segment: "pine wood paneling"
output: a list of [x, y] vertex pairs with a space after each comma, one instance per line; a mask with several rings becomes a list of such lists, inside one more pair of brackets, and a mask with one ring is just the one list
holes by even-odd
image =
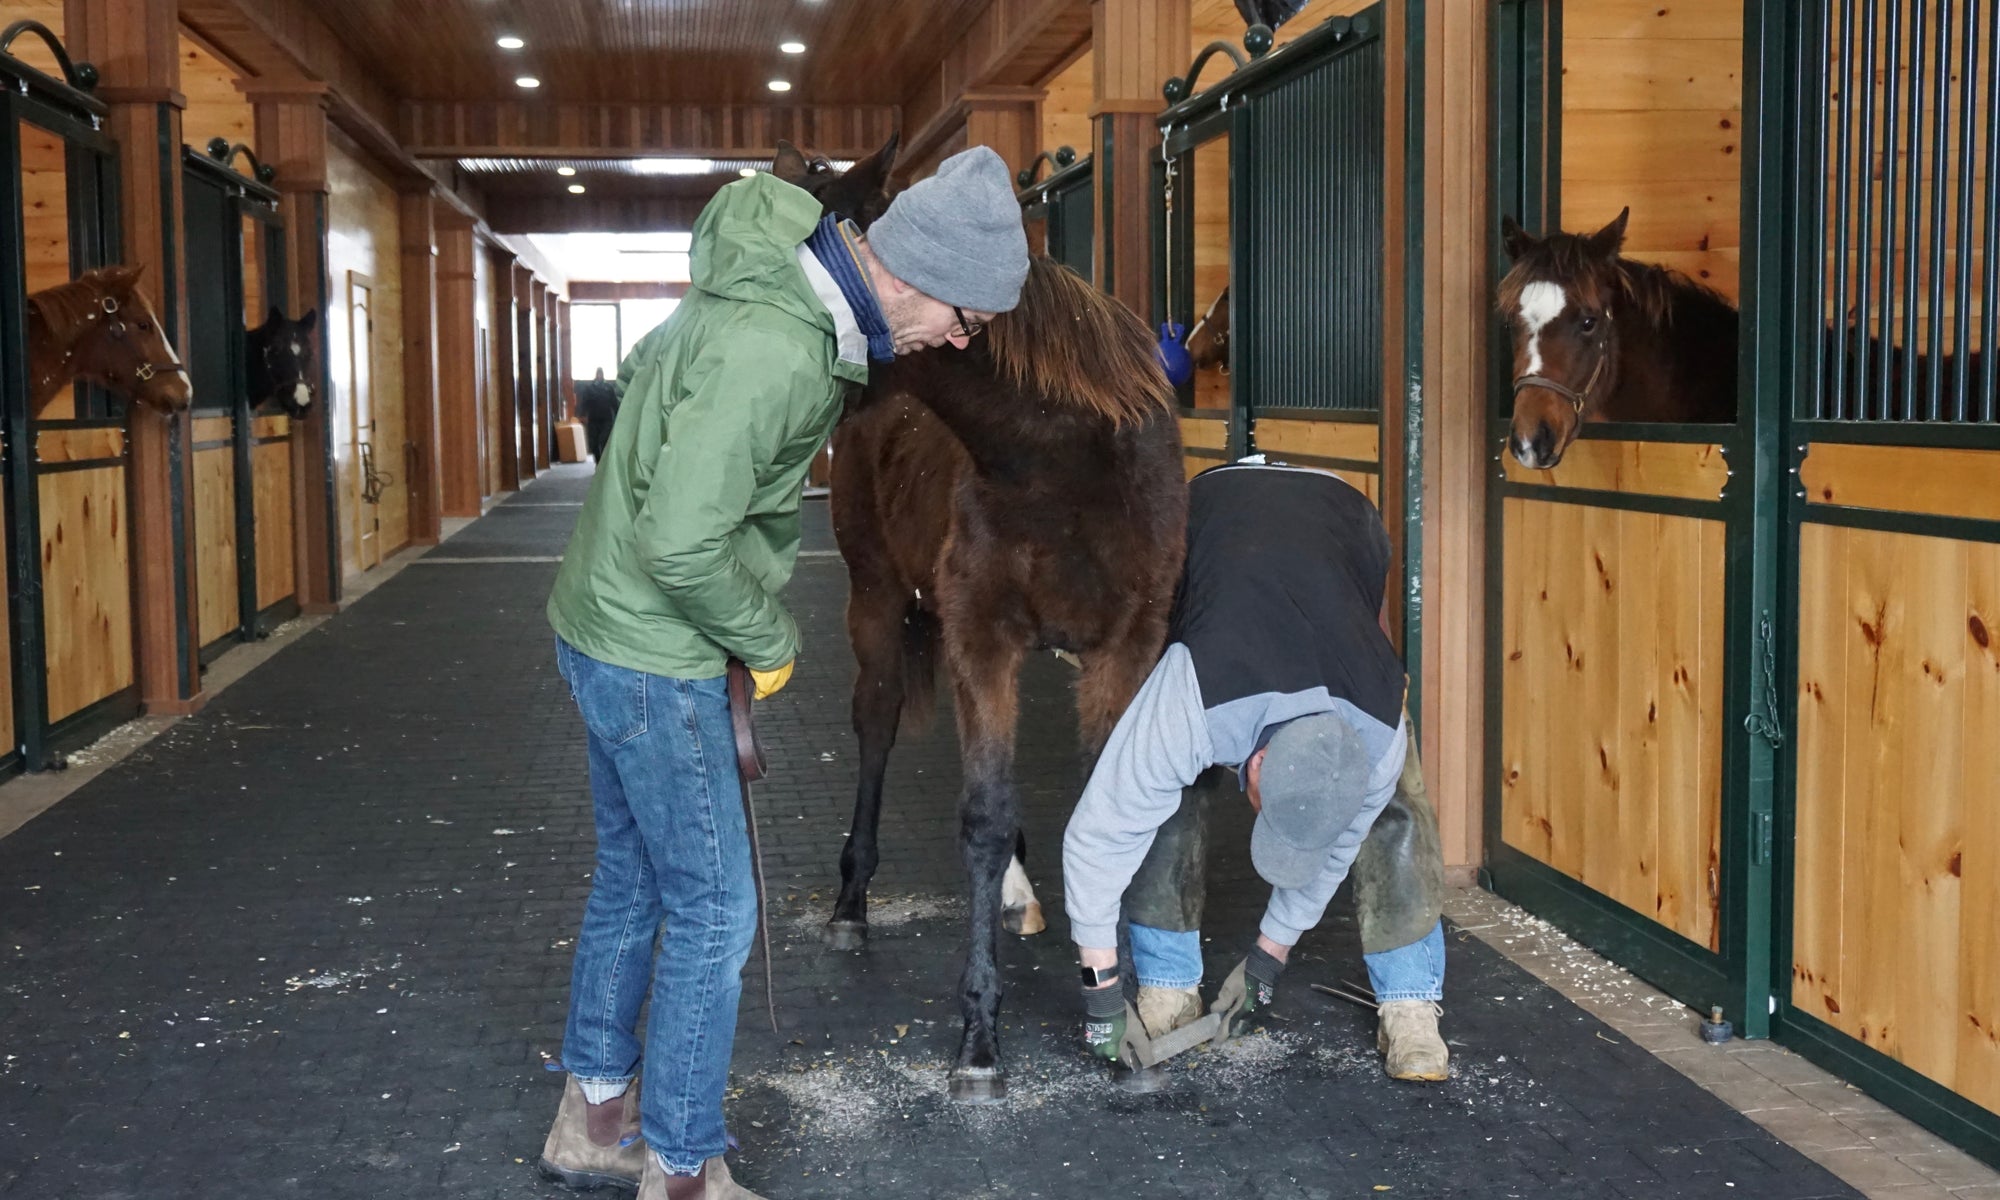
[[1287, 454], [1348, 459], [1367, 462], [1380, 462], [1380, 429], [1378, 425], [1353, 422], [1260, 418], [1255, 424], [1256, 447], [1259, 451], [1281, 456]]
[[47, 702], [49, 718], [53, 723], [132, 685], [135, 680], [130, 540], [126, 503], [126, 469], [114, 467], [66, 471], [42, 476], [38, 488], [41, 510]]
[[237, 588], [238, 574], [234, 448], [224, 447], [195, 451], [193, 459], [195, 505], [194, 528], [198, 582], [198, 638], [204, 647], [235, 630], [241, 622]]
[[51, 464], [80, 462], [119, 457], [124, 453], [127, 439], [123, 428], [97, 426], [78, 428], [40, 429], [35, 432], [35, 455], [38, 462]]
[[253, 447], [253, 495], [257, 564], [257, 604], [260, 611], [296, 593], [294, 550], [293, 480], [291, 448], [287, 442], [269, 442]]
[[1063, 145], [1070, 145], [1080, 158], [1089, 155], [1092, 141], [1090, 115], [1092, 96], [1092, 54], [1087, 50], [1064, 69], [1043, 83], [1046, 93], [1042, 106], [1040, 149], [1052, 151]]
[[1667, 265], [1734, 298], [1737, 291], [1740, 227], [1742, 10], [1740, 0], [1700, 0], [1688, 5], [1638, 6], [1616, 0], [1570, 0], [1563, 9], [1562, 224], [1569, 231], [1595, 230], [1628, 205], [1633, 209], [1623, 252], [1630, 258]]
[[1585, 439], [1573, 443], [1556, 469], [1538, 470], [1523, 467], [1510, 455], [1502, 456], [1502, 468], [1512, 482], [1715, 501], [1728, 481], [1729, 467], [1719, 444], [1639, 442]]
[[[1231, 238], [1230, 139], [1226, 134], [1196, 148], [1193, 157], [1193, 189], [1181, 188], [1182, 196], [1192, 196], [1194, 249], [1192, 324], [1199, 322], [1230, 281], [1232, 249]], [[1199, 408], [1229, 409], [1232, 400], [1231, 377], [1220, 365], [1199, 369], [1195, 376], [1195, 406]]]
[[1228, 423], [1222, 420], [1202, 419], [1183, 419], [1179, 422], [1183, 447], [1226, 450], [1228, 437]]
[[1814, 443], [1801, 467], [1800, 478], [1810, 503], [1993, 520], [2000, 520], [2000, 452], [1990, 451]]
[[185, 31], [180, 38], [181, 89], [188, 101], [183, 113], [183, 137], [185, 144], [204, 154], [210, 140], [220, 136], [232, 145], [243, 143], [255, 149], [254, 106], [236, 86], [238, 71]]
[[1507, 843], [1705, 947], [1716, 947], [1721, 778], [1720, 739], [1723, 525], [1716, 521], [1509, 498], [1503, 516], [1506, 580], [1503, 588], [1502, 835]]
[[1992, 624], [2000, 615], [2000, 545], [1808, 524], [1802, 529], [1797, 812], [1792, 1000], [1804, 1010], [1988, 1109], [2000, 1109], [2000, 888], [2000, 757], [1992, 731], [2000, 725], [2000, 656]]

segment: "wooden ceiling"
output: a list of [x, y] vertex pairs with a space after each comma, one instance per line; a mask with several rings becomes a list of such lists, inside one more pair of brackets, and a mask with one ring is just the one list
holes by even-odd
[[[404, 99], [471, 101], [536, 99], [559, 103], [689, 103], [900, 104], [954, 42], [986, 0], [422, 0], [342, 0], [317, 5], [317, 12], [343, 42]], [[524, 38], [525, 49], [509, 52], [495, 45], [502, 34]], [[778, 45], [790, 39], [807, 44], [805, 55], [784, 55]], [[513, 83], [522, 74], [536, 75], [543, 85], [530, 93]], [[765, 86], [773, 78], [789, 79], [794, 89], [780, 96]]]

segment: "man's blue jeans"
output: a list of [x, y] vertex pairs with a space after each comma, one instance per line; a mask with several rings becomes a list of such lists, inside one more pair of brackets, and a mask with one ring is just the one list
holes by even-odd
[[[1444, 943], [1441, 921], [1424, 938], [1390, 951], [1364, 955], [1364, 960], [1378, 1004], [1401, 1000], [1441, 1001], [1444, 972]], [[1133, 923], [1128, 926], [1135, 972], [1141, 987], [1188, 988], [1197, 986], [1202, 980], [1202, 962], [1199, 931], [1170, 931]]]
[[[724, 1153], [726, 1138], [721, 1107], [732, 1054], [741, 980], [756, 926], [756, 899], [724, 678], [687, 680], [646, 674], [594, 660], [558, 639], [558, 664], [588, 729], [589, 763], [597, 839], [596, 866], [574, 960], [563, 1063], [595, 1103], [621, 1093], [645, 1063], [641, 1121], [643, 1137], [672, 1174], [694, 1174], [706, 1159]], [[634, 1032], [650, 984], [652, 1003], [643, 1049]]]

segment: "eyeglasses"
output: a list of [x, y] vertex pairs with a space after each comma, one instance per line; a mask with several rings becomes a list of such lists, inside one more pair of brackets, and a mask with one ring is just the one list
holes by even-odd
[[958, 306], [951, 306], [957, 322], [957, 331], [960, 336], [969, 337], [975, 336], [984, 330], [986, 323], [969, 321]]

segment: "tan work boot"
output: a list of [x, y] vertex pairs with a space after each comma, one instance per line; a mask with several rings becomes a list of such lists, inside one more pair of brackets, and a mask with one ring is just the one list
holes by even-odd
[[691, 1177], [670, 1176], [663, 1168], [657, 1155], [648, 1150], [644, 1156], [643, 1173], [636, 1200], [764, 1200], [761, 1196], [735, 1183], [731, 1177], [724, 1159], [719, 1155], [706, 1160], [700, 1173]]
[[1148, 1037], [1157, 1039], [1200, 1018], [1203, 1011], [1198, 988], [1177, 989], [1141, 986], [1138, 991], [1136, 1008]]
[[630, 1190], [639, 1187], [644, 1161], [650, 1157], [643, 1141], [635, 1137], [630, 1146], [620, 1146], [621, 1138], [638, 1133], [640, 1085], [636, 1078], [622, 1095], [597, 1106], [589, 1103], [573, 1075], [567, 1081], [559, 1111], [546, 1140], [538, 1166], [542, 1173], [577, 1191], [609, 1187]]
[[1391, 1078], [1413, 1081], [1441, 1081], [1448, 1078], [1448, 1050], [1438, 1030], [1438, 1020], [1442, 1012], [1442, 1006], [1426, 999], [1384, 1002], [1379, 1008], [1378, 1049], [1385, 1055], [1385, 1071]]

